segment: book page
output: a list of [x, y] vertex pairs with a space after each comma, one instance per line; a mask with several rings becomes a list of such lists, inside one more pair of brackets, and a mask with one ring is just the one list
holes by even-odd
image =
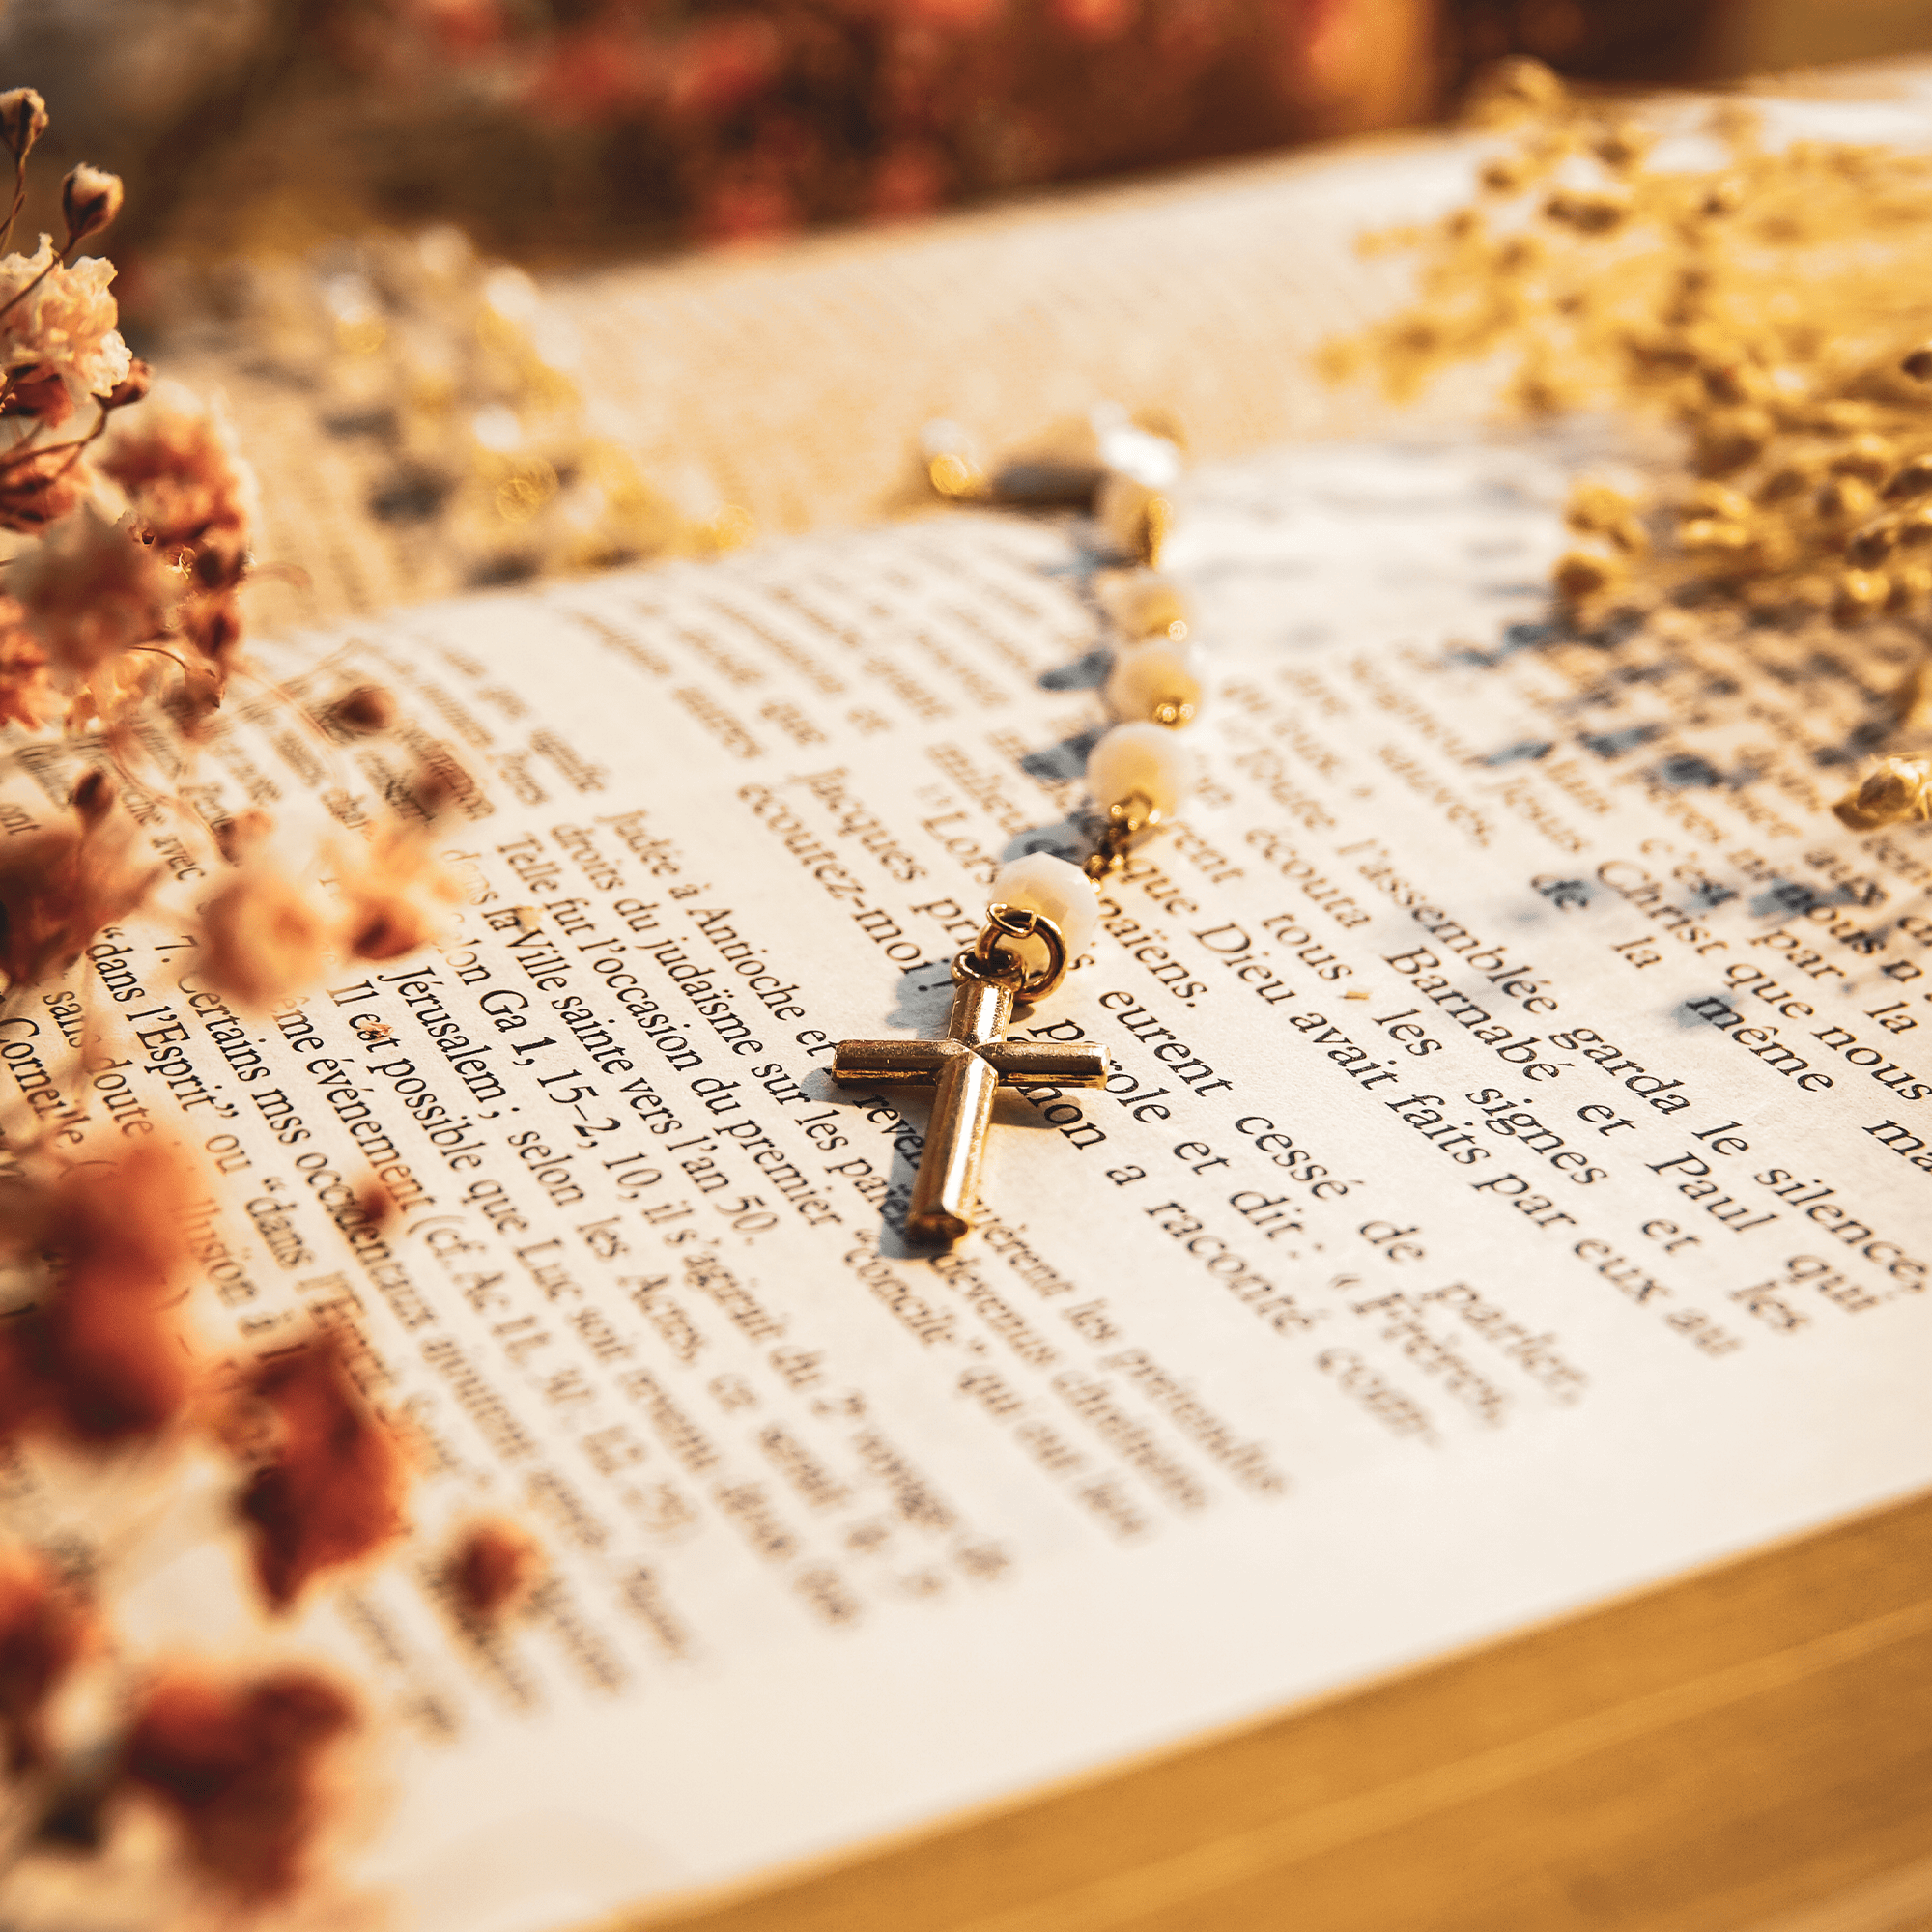
[[[1609, 646], [1568, 640], [1545, 621], [1565, 466], [1549, 445], [1418, 442], [1302, 448], [1199, 472], [1175, 552], [1213, 672], [1193, 800], [1107, 887], [1092, 954], [1016, 1036], [1104, 1044], [1115, 1067], [1104, 1092], [1023, 1083], [995, 1109], [977, 1231], [951, 1253], [910, 1250], [899, 1234], [928, 1116], [918, 1093], [833, 1088], [834, 1041], [934, 1036], [1000, 859], [1069, 838], [1105, 666], [1080, 526], [964, 513], [690, 564], [433, 606], [295, 645], [282, 661], [389, 683], [413, 722], [396, 738], [321, 753], [266, 704], [216, 726], [205, 812], [256, 803], [349, 827], [424, 761], [455, 791], [437, 839], [467, 890], [444, 943], [258, 1020], [229, 1011], [164, 931], [113, 932], [22, 1039], [55, 1058], [71, 999], [105, 1015], [114, 1053], [75, 1131], [105, 1154], [147, 1122], [199, 1146], [245, 1209], [208, 1228], [208, 1326], [253, 1352], [325, 1324], [348, 1341], [364, 1389], [428, 1445], [412, 1546], [277, 1635], [351, 1662], [391, 1722], [394, 1811], [363, 1866], [426, 1932], [549, 1928], [825, 1852], [1243, 1719], [1891, 1498], [1932, 1481], [1930, 1225], [1932, 847], [1920, 826], [1855, 837], [1828, 814], [1904, 660], [1903, 643], [1678, 626]], [[527, 1620], [495, 1635], [457, 1617], [431, 1559], [446, 1527], [486, 1504], [530, 1521], [553, 1564]], [[211, 1608], [221, 1549], [156, 1566], [129, 1598], [143, 1642], [240, 1644]], [[60, 1502], [17, 1469], [9, 1509], [51, 1523]], [[45, 816], [72, 772], [44, 765], [19, 815]]]
[[[919, 425], [934, 415], [959, 418], [993, 455], [1103, 401], [1165, 412], [1203, 458], [1239, 454], [1293, 437], [1336, 435], [1393, 414], [1364, 390], [1332, 391], [1314, 375], [1313, 356], [1326, 337], [1359, 328], [1409, 287], [1406, 263], [1357, 251], [1362, 231], [1450, 208], [1465, 190], [1475, 146], [1468, 136], [1410, 135], [1195, 171], [1173, 181], [1058, 193], [1022, 206], [544, 279], [545, 352], [584, 399], [584, 430], [621, 444], [658, 488], [737, 504], [767, 533], [868, 522], [926, 497], [912, 461]], [[287, 328], [272, 307], [225, 322], [201, 318], [169, 347], [169, 373], [228, 398], [264, 488], [260, 558], [276, 567], [251, 592], [262, 630], [352, 616], [468, 589], [479, 556], [447, 523], [403, 515], [393, 503], [409, 471], [377, 363], [349, 353], [320, 358], [310, 334]], [[1474, 386], [1461, 382], [1428, 407], [1446, 416]], [[441, 459], [461, 467], [462, 437], [452, 426]]]

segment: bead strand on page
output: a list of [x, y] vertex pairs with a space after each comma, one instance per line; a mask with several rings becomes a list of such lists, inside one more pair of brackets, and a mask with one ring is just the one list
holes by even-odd
[[[1087, 761], [1087, 787], [1098, 823], [1093, 849], [1080, 865], [1040, 850], [1009, 862], [997, 872], [979, 936], [953, 961], [954, 997], [944, 1039], [842, 1040], [836, 1048], [831, 1077], [841, 1085], [921, 1085], [934, 1090], [930, 1124], [904, 1223], [908, 1239], [941, 1243], [956, 1242], [973, 1225], [985, 1135], [999, 1085], [1026, 1080], [1103, 1087], [1111, 1070], [1105, 1049], [1083, 1041], [1009, 1040], [1006, 1034], [1016, 1004], [1033, 1005], [1054, 992], [1098, 928], [1098, 885], [1122, 867], [1132, 842], [1173, 819], [1187, 786], [1179, 734], [1196, 718], [1204, 696], [1179, 590], [1153, 568], [1172, 519], [1171, 471], [1157, 456], [1117, 438], [1113, 446], [1140, 463], [1140, 473], [1107, 469], [1089, 497], [1102, 526], [1142, 566], [1108, 582], [1104, 595], [1121, 636], [1104, 694], [1117, 722], [1094, 743]], [[938, 484], [942, 465], [964, 462], [944, 452], [930, 458]], [[993, 493], [961, 489], [948, 493], [982, 502]], [[1162, 440], [1134, 429], [1131, 436], [1149, 444]]]
[[992, 902], [1025, 909], [1059, 923], [1069, 954], [1077, 959], [1098, 925], [1097, 885], [1122, 867], [1131, 843], [1174, 819], [1188, 786], [1181, 733], [1198, 717], [1204, 694], [1184, 602], [1176, 586], [1153, 571], [1141, 571], [1114, 589], [1111, 600], [1122, 636], [1103, 693], [1117, 721], [1096, 742], [1088, 755], [1086, 778], [1091, 804], [1099, 820], [1094, 849], [1079, 866], [1045, 852], [1033, 853], [1005, 865], [992, 882]]

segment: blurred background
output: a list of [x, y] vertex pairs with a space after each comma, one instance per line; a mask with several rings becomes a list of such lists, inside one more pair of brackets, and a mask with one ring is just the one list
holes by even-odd
[[127, 177], [127, 211], [106, 237], [123, 326], [138, 352], [226, 407], [263, 487], [252, 622], [263, 632], [536, 576], [730, 548], [758, 536], [877, 519], [931, 503], [913, 442], [929, 419], [955, 418], [995, 452], [1085, 424], [1099, 402], [1157, 415], [1207, 460], [1294, 439], [1364, 433], [1373, 404], [1361, 385], [1335, 392], [1315, 373], [1321, 346], [1406, 298], [1413, 267], [1357, 249], [1363, 232], [1453, 207], [1471, 182], [1467, 143], [1408, 135], [1321, 151], [1319, 142], [1445, 124], [1487, 65], [1530, 54], [1591, 89], [1704, 88], [1808, 65], [1795, 92], [1889, 91], [1905, 139], [1918, 139], [1932, 84], [1882, 69], [1845, 79], [1825, 64], [1932, 50], [1932, 0], [0, 0], [0, 77], [42, 89], [54, 118], [20, 232], [58, 228], [59, 170], [84, 158]]
[[139, 311], [141, 257], [303, 251], [331, 237], [453, 221], [485, 250], [536, 266], [761, 240], [829, 223], [891, 221], [1017, 193], [1441, 118], [1480, 65], [1509, 53], [1532, 53], [1567, 74], [1607, 84], [1709, 83], [1772, 69], [1932, 47], [1932, 7], [1919, 0], [14, 0], [0, 19], [0, 70], [43, 91], [63, 158], [86, 157], [128, 176], [129, 212], [115, 241], [125, 301]]

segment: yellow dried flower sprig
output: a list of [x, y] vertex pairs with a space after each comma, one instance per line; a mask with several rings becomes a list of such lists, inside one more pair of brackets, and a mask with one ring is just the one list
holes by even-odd
[[1875, 769], [1856, 787], [1833, 806], [1834, 815], [1850, 829], [1862, 832], [1906, 820], [1932, 818], [1932, 759], [1891, 756], [1881, 759]]
[[[1566, 522], [1578, 539], [1552, 569], [1557, 598], [1586, 622], [1620, 605], [1652, 611], [1667, 602], [1728, 605], [1757, 623], [1921, 621], [1932, 607], [1932, 156], [1840, 141], [1767, 141], [1757, 113], [1724, 102], [1694, 132], [1719, 146], [1715, 164], [1659, 165], [1655, 133], [1610, 106], [1576, 99], [1548, 70], [1519, 60], [1494, 71], [1470, 115], [1505, 144], [1480, 163], [1474, 200], [1438, 222], [1371, 239], [1419, 255], [1417, 300], [1323, 355], [1331, 376], [1369, 371], [1394, 400], [1407, 399], [1453, 363], [1501, 356], [1508, 403], [1532, 416], [1605, 403], [1661, 416], [1682, 432], [1681, 468], [1643, 497], [1592, 481], [1572, 493]], [[1869, 824], [1923, 813], [1924, 786], [1912, 787], [1889, 760], [1855, 794]], [[1896, 703], [1900, 724], [1918, 729], [1925, 706], [1918, 671]]]

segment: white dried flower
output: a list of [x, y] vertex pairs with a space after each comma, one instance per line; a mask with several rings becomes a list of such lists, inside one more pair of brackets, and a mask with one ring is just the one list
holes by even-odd
[[19, 162], [23, 162], [50, 122], [43, 97], [33, 88], [21, 87], [0, 92], [0, 139]]
[[82, 162], [70, 171], [62, 183], [62, 208], [68, 233], [68, 248], [108, 227], [120, 213], [125, 193], [120, 176]]
[[50, 238], [43, 235], [35, 255], [9, 254], [0, 261], [0, 368], [57, 369], [78, 398], [111, 393], [129, 374], [133, 357], [118, 331], [118, 306], [109, 290], [116, 271], [111, 263], [99, 257], [85, 258], [71, 267], [61, 266], [54, 256]]

